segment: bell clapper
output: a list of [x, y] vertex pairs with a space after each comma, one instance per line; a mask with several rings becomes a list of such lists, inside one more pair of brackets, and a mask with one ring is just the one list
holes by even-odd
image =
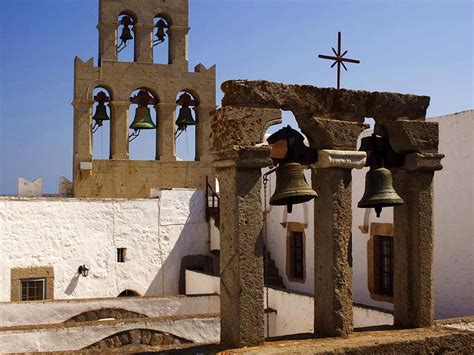
[[378, 206], [374, 207], [376, 213], [376, 217], [379, 218], [380, 218], [380, 215], [382, 211], [382, 207], [381, 206]]

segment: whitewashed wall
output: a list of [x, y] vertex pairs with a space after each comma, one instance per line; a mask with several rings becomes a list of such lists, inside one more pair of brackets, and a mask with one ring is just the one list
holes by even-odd
[[[275, 186], [275, 174], [271, 174], [267, 190], [267, 246], [276, 265], [279, 270], [279, 274], [283, 279], [285, 286], [293, 290], [314, 294], [314, 252], [314, 202], [310, 201], [304, 204], [293, 205], [293, 212], [289, 214], [286, 213], [286, 206], [270, 206], [269, 201], [274, 192]], [[287, 230], [286, 226], [282, 225], [282, 222], [292, 222], [305, 223], [309, 226], [305, 230], [305, 255], [306, 275], [304, 283], [300, 282], [289, 281], [286, 272], [286, 252]], [[304, 171], [307, 182], [311, 185], [311, 171], [308, 169]]]
[[[0, 197], [0, 301], [10, 301], [10, 269], [16, 267], [45, 266], [50, 265], [54, 267], [54, 299], [101, 297], [114, 297], [127, 288], [144, 295], [177, 295], [181, 257], [191, 254], [206, 254], [208, 250], [208, 228], [204, 217], [205, 191], [175, 189], [162, 191], [159, 199], [127, 200], [109, 199], [99, 200], [64, 198], [34, 198]], [[116, 248], [127, 247], [127, 262], [116, 263]], [[89, 277], [77, 276], [77, 268], [83, 264], [90, 268]]]
[[435, 318], [448, 318], [462, 316], [474, 315], [474, 148], [474, 109], [451, 115], [432, 118], [439, 123], [440, 137], [439, 151], [446, 155], [442, 162], [444, 169], [435, 173], [434, 191], [435, 195], [435, 208], [434, 212], [435, 226], [434, 272], [435, 292]]
[[144, 297], [121, 297], [93, 299], [64, 300], [25, 302], [4, 302], [0, 303], [0, 327], [8, 327], [24, 325], [30, 325], [62, 323], [82, 313], [90, 311], [96, 311], [109, 308], [120, 309], [138, 313], [150, 317], [157, 317], [181, 315], [188, 315], [218, 313], [220, 301], [217, 295], [188, 296]]

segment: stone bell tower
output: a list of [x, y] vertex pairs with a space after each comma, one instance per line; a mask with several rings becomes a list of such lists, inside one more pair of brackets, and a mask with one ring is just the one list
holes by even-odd
[[[104, 198], [149, 198], [151, 190], [163, 188], [205, 188], [206, 175], [211, 175], [209, 145], [209, 112], [215, 109], [215, 65], [208, 69], [201, 64], [196, 65], [193, 72], [188, 71], [187, 43], [189, 30], [188, 23], [188, 0], [99, 0], [99, 54], [98, 65], [94, 66], [92, 58], [84, 62], [76, 56], [74, 66], [74, 140], [73, 163], [73, 188], [75, 197]], [[156, 160], [129, 160], [130, 111], [132, 93], [138, 89], [146, 91], [152, 99], [148, 108], [156, 111]], [[176, 112], [178, 105], [176, 98], [181, 91], [192, 96], [194, 105], [192, 109], [196, 124], [195, 150], [196, 156], [194, 161], [176, 161]], [[106, 101], [102, 100], [110, 113], [110, 120], [104, 120], [103, 124], [110, 124], [110, 154], [107, 160], [94, 159], [92, 146], [93, 136], [93, 107], [96, 100], [93, 93], [98, 87], [108, 94]], [[124, 33], [119, 30], [127, 27], [134, 54], [132, 62], [120, 61], [118, 53], [123, 44]], [[153, 46], [162, 42], [164, 35], [167, 41], [163, 49], [168, 51], [168, 64], [154, 64]], [[128, 22], [124, 25], [124, 15]], [[159, 25], [156, 19], [162, 19]]]

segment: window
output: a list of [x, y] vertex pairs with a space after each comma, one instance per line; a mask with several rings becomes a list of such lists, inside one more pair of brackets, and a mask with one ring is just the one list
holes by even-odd
[[372, 299], [385, 302], [393, 302], [394, 261], [394, 257], [393, 224], [389, 223], [372, 223], [370, 229], [370, 239], [367, 244], [368, 280], [368, 286], [370, 293]]
[[376, 288], [376, 292], [381, 295], [389, 296], [393, 297], [393, 274], [394, 270], [393, 265], [393, 237], [389, 236], [375, 236], [375, 247], [376, 251], [374, 254], [375, 258], [374, 262], [375, 264], [376, 282], [375, 284]]
[[127, 250], [126, 248], [117, 248], [117, 262], [121, 263], [125, 262], [126, 258]]
[[29, 279], [21, 280], [20, 287], [20, 294], [21, 296], [20, 301], [29, 301], [42, 300], [46, 299], [45, 284], [46, 279], [42, 278], [40, 279]]
[[50, 300], [54, 299], [54, 268], [51, 266], [29, 266], [31, 267], [13, 268], [11, 270], [11, 285], [10, 289], [11, 295], [11, 301], [16, 302], [22, 301], [45, 300]]
[[305, 282], [305, 240], [304, 227], [302, 224], [293, 222], [288, 222], [287, 249], [287, 276], [290, 281]]

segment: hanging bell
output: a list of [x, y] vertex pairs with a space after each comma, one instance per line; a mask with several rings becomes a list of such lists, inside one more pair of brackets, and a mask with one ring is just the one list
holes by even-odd
[[157, 22], [156, 26], [157, 30], [156, 34], [157, 40], [160, 43], [164, 41], [166, 36], [165, 29], [167, 29], [169, 27], [163, 19], [161, 19]]
[[377, 217], [379, 217], [383, 207], [389, 207], [403, 204], [404, 202], [402, 198], [397, 193], [393, 187], [391, 170], [381, 167], [373, 169], [372, 167], [366, 175], [365, 190], [364, 194], [358, 205], [359, 208], [375, 208]]
[[134, 120], [130, 126], [130, 129], [134, 129], [135, 131], [145, 129], [156, 129], [156, 126], [153, 121], [150, 113], [150, 109], [146, 106], [138, 106], [136, 109], [135, 116]]
[[130, 28], [128, 26], [124, 25], [122, 32], [120, 36], [120, 40], [124, 43], [125, 43], [129, 40], [133, 39]]
[[106, 107], [104, 103], [99, 102], [96, 108], [96, 111], [93, 117], [93, 119], [96, 123], [98, 126], [102, 126], [103, 121], [110, 120], [110, 117], [108, 116]]
[[281, 163], [276, 172], [276, 189], [270, 200], [270, 205], [286, 205], [288, 209], [288, 213], [292, 213], [292, 205], [306, 202], [318, 196], [316, 192], [308, 185], [305, 179], [303, 169], [301, 164], [293, 162], [289, 162], [287, 163]]
[[187, 126], [191, 126], [196, 125], [196, 122], [193, 117], [191, 111], [190, 107], [186, 106], [182, 106], [180, 109], [176, 123], [178, 130], [185, 130]]

